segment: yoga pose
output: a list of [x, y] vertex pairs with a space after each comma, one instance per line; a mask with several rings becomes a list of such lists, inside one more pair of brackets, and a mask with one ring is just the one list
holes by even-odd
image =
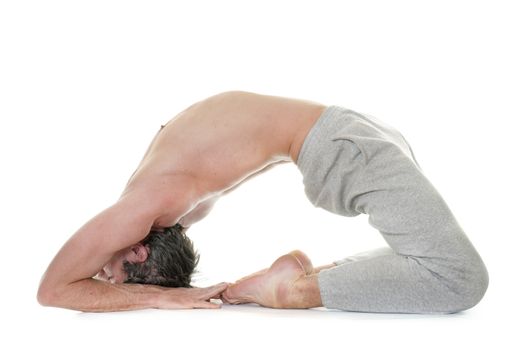
[[[218, 308], [210, 299], [219, 298], [228, 303], [253, 303], [276, 308], [301, 308], [324, 307], [350, 311], [416, 313], [452, 313], [471, 308], [481, 300], [488, 286], [488, 273], [481, 259], [442, 198], [422, 172], [408, 143], [398, 131], [371, 117], [337, 106], [326, 106], [313, 102], [240, 92], [226, 92], [196, 103], [176, 116], [159, 131], [117, 202], [90, 220], [67, 241], [50, 264], [40, 283], [38, 299], [41, 304], [87, 311], [105, 311], [147, 308]], [[191, 288], [189, 283], [198, 258], [185, 230], [208, 213], [217, 199], [251, 177], [279, 163], [293, 161], [301, 171], [307, 197], [314, 205], [343, 216], [369, 215], [369, 223], [382, 234], [390, 247], [336, 261], [332, 264], [314, 268], [305, 253], [297, 251], [281, 256], [267, 269], [246, 277], [233, 284], [222, 283], [208, 288]]]

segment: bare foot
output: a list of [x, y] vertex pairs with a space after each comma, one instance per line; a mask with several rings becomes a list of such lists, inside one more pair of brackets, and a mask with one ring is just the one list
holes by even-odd
[[301, 296], [302, 288], [297, 288], [298, 282], [314, 271], [313, 267], [308, 257], [303, 253], [296, 250], [277, 259], [269, 269], [262, 270], [246, 277], [229, 286], [228, 288], [222, 295], [223, 300], [231, 304], [252, 303], [256, 303], [263, 306], [277, 308], [303, 308], [312, 307], [305, 304], [304, 295]]
[[289, 254], [294, 256], [298, 261], [301, 265], [306, 275], [310, 275], [314, 272], [314, 268], [308, 256], [301, 251], [297, 250], [295, 250], [289, 253]]
[[[309, 258], [302, 252], [298, 250], [295, 250], [291, 252], [286, 255], [291, 255], [295, 257], [301, 265], [306, 275], [309, 275], [315, 272], [316, 272]], [[268, 272], [269, 268], [266, 268], [249, 275], [244, 277], [237, 281], [236, 280], [236, 284], [248, 279], [250, 279], [254, 277]]]

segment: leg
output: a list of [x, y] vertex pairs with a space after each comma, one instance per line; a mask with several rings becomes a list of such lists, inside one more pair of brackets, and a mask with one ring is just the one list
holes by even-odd
[[[389, 183], [390, 173], [383, 179], [379, 169], [366, 173], [366, 182], [377, 181], [375, 185], [359, 181], [353, 189], [360, 192], [352, 198], [353, 205], [369, 215], [369, 223], [377, 228], [391, 247], [390, 251], [350, 261], [332, 269], [320, 272], [319, 283], [323, 304], [328, 307], [352, 311], [413, 313], [445, 313], [462, 311], [471, 307], [478, 303], [486, 290], [488, 281], [486, 270], [479, 256], [442, 199], [424, 176], [407, 160], [399, 159], [397, 165], [389, 165], [389, 170], [398, 166], [406, 168], [401, 172], [395, 174], [397, 183]], [[369, 189], [373, 186], [381, 186], [381, 190]]]
[[230, 286], [222, 295], [223, 301], [233, 304], [250, 303], [256, 303], [263, 306], [277, 308], [310, 308], [322, 306], [318, 278], [319, 272], [330, 269], [336, 266], [352, 262], [360, 261], [383, 255], [394, 254], [390, 248], [385, 248], [355, 255], [333, 263], [314, 268], [308, 257], [303, 253], [297, 250], [282, 256], [275, 261], [271, 267], [246, 276]]
[[337, 107], [327, 109], [305, 141], [298, 160], [298, 166], [303, 174], [306, 194], [315, 205], [334, 213], [346, 216], [369, 215], [369, 223], [380, 232], [391, 248], [390, 252], [346, 263], [319, 273], [318, 280], [323, 306], [350, 311], [375, 312], [423, 313], [456, 312], [470, 308], [479, 302], [487, 289], [488, 277], [486, 269], [480, 257], [466, 236], [443, 199], [424, 175], [414, 158], [412, 151], [402, 136], [396, 131], [370, 118]]

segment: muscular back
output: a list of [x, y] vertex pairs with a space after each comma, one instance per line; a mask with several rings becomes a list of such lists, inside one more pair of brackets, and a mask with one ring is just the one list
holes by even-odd
[[[241, 92], [227, 92], [204, 100], [188, 108], [169, 121], [158, 133], [126, 187], [125, 193], [146, 187], [163, 188], [154, 192], [168, 195], [174, 191], [178, 193], [183, 190], [191, 192], [191, 196], [185, 196], [187, 203], [182, 210], [186, 214], [203, 202], [218, 196], [269, 165], [281, 161], [295, 161], [305, 136], [322, 112], [324, 106], [312, 102]], [[180, 213], [174, 213], [158, 224], [164, 226], [173, 222], [163, 222], [180, 219]]]

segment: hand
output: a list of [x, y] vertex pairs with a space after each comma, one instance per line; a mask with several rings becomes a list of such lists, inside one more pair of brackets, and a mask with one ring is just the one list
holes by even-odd
[[204, 288], [161, 288], [161, 292], [155, 304], [156, 308], [163, 309], [190, 309], [194, 308], [207, 309], [217, 309], [222, 306], [219, 304], [210, 303], [210, 299], [219, 299], [222, 292], [228, 287], [228, 283], [221, 283], [216, 285]]

